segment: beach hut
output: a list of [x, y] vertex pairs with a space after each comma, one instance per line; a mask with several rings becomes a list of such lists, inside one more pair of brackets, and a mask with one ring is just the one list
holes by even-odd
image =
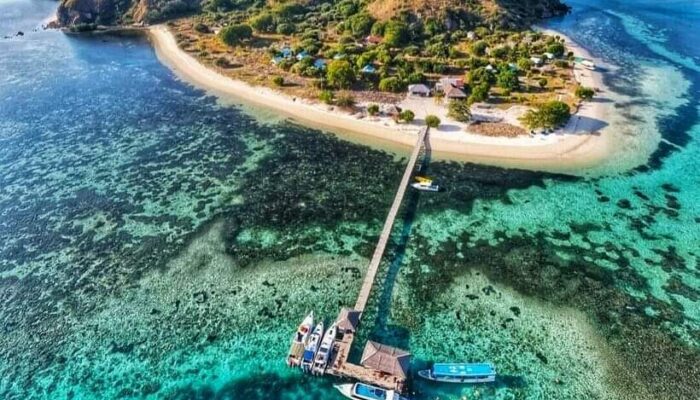
[[336, 322], [336, 325], [339, 333], [346, 334], [354, 334], [359, 324], [361, 312], [345, 307], [341, 309]]
[[304, 59], [312, 57], [305, 51], [303, 51], [296, 55], [296, 59], [299, 61], [303, 60]]
[[445, 97], [449, 99], [463, 99], [467, 97], [467, 96], [463, 90], [454, 86], [452, 86], [445, 90]]
[[552, 60], [556, 57], [555, 56], [553, 53], [547, 52], [545, 54], [544, 52], [544, 57], [548, 60]]
[[317, 69], [322, 70], [326, 68], [326, 61], [323, 59], [316, 59], [313, 64], [313, 66]]
[[530, 60], [535, 66], [539, 66], [542, 65], [543, 61], [542, 58], [533, 56], [533, 57], [530, 58]]
[[436, 83], [435, 90], [445, 92], [451, 87], [464, 87], [464, 81], [462, 78], [454, 77], [446, 77], [441, 79]]
[[492, 73], [496, 71], [496, 69], [490, 64], [485, 67], [485, 70]]
[[368, 74], [372, 74], [376, 73], [376, 68], [372, 65], [370, 64], [366, 64], [361, 70], [362, 73]]
[[410, 353], [400, 349], [372, 341], [368, 341], [364, 349], [361, 359], [361, 365], [383, 373], [391, 375], [398, 380], [403, 381], [407, 379], [410, 362]]
[[422, 84], [413, 84], [408, 86], [408, 91], [409, 95], [425, 97], [430, 95], [430, 90], [426, 85]]

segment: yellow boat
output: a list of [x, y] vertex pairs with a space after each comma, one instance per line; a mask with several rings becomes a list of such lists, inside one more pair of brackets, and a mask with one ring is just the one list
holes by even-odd
[[416, 175], [415, 180], [418, 182], [422, 184], [426, 184], [430, 185], [431, 184], [433, 180], [427, 177], [417, 176]]

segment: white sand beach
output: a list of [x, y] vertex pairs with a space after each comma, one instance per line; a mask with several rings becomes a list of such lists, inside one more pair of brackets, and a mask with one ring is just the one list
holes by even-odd
[[[475, 162], [490, 165], [581, 175], [589, 168], [597, 166], [611, 154], [610, 136], [600, 132], [607, 125], [605, 121], [612, 108], [612, 102], [605, 99], [606, 92], [600, 72], [587, 70], [577, 65], [574, 70], [580, 84], [600, 90], [594, 100], [583, 104], [564, 129], [549, 135], [522, 136], [516, 138], [492, 137], [468, 133], [448, 123], [430, 132], [430, 143], [434, 158], [461, 161]], [[166, 26], [160, 25], [149, 28], [150, 37], [159, 59], [182, 79], [221, 97], [270, 109], [304, 125], [327, 130], [352, 141], [385, 148], [403, 147], [404, 151], [415, 143], [416, 133], [420, 127], [419, 110], [415, 110], [418, 118], [414, 124], [398, 124], [387, 118], [366, 119], [333, 108], [322, 103], [294, 98], [269, 88], [254, 86], [229, 78], [206, 66], [178, 47], [177, 42]], [[587, 52], [567, 39], [567, 45], [577, 56], [590, 58]]]

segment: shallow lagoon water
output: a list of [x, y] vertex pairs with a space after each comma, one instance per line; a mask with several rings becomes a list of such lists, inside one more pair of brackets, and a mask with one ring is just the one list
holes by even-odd
[[[53, 2], [4, 1], [2, 30], [28, 32], [24, 37], [0, 41], [0, 218], [0, 392], [3, 398], [199, 398], [266, 399], [337, 398], [332, 379], [308, 378], [285, 367], [283, 360], [292, 330], [309, 308], [330, 320], [342, 305], [352, 305], [404, 163], [389, 154], [340, 141], [328, 135], [286, 123], [261, 122], [239, 108], [227, 106], [179, 81], [157, 61], [146, 41], [134, 38], [76, 37], [53, 32], [31, 32], [55, 6]], [[429, 172], [449, 188], [438, 196], [411, 193], [407, 198], [384, 267], [383, 280], [364, 319], [361, 335], [405, 348], [415, 354], [414, 371], [431, 361], [494, 361], [502, 378], [495, 385], [451, 386], [414, 382], [415, 398], [559, 399], [692, 398], [699, 392], [700, 338], [698, 247], [700, 243], [698, 77], [699, 48], [677, 31], [693, 24], [668, 7], [645, 2], [576, 1], [574, 15], [550, 23], [591, 49], [594, 54], [619, 67], [608, 82], [621, 98], [633, 96], [636, 101], [622, 104], [629, 143], [654, 155], [641, 167], [592, 179], [583, 179], [450, 163], [432, 163]], [[600, 169], [614, 171], [637, 162], [619, 159]], [[693, 2], [673, 2], [688, 9]]]

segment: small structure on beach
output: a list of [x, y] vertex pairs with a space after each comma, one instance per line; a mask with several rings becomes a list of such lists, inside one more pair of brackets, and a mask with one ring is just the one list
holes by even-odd
[[391, 375], [399, 380], [407, 380], [410, 363], [410, 353], [397, 348], [372, 341], [368, 341], [363, 352], [360, 365], [378, 371], [381, 373]]
[[376, 69], [373, 65], [369, 64], [367, 64], [362, 68], [360, 72], [367, 74], [372, 74], [376, 73]]
[[326, 61], [323, 59], [316, 59], [313, 64], [313, 65], [316, 69], [323, 70], [326, 68]]
[[383, 40], [382, 36], [370, 35], [366, 37], [365, 37], [364, 41], [368, 44], [380, 44]]
[[426, 85], [422, 84], [413, 84], [408, 86], [408, 91], [409, 95], [425, 97], [430, 95], [430, 90]]
[[359, 324], [361, 314], [360, 312], [350, 308], [345, 307], [341, 309], [341, 310], [336, 321], [336, 325], [339, 333], [346, 334], [354, 334], [356, 331]]
[[446, 90], [444, 92], [446, 98], [451, 99], [463, 99], [467, 97], [466, 93], [461, 89], [455, 86], [451, 86]]
[[445, 92], [451, 87], [456, 87], [460, 88], [464, 87], [464, 79], [456, 77], [444, 77], [437, 82], [435, 86], [435, 90]]
[[543, 59], [540, 57], [536, 57], [534, 56], [530, 58], [530, 60], [535, 66], [539, 66], [543, 64]]

